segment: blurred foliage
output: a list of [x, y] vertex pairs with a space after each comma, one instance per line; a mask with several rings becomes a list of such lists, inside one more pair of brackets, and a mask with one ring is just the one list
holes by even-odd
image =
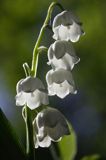
[[100, 156], [98, 155], [93, 155], [89, 156], [86, 156], [81, 159], [82, 160], [99, 160], [100, 158]]
[[[90, 0], [88, 1], [82, 0], [76, 1], [78, 0], [61, 0], [59, 1], [67, 10], [73, 10], [79, 16], [83, 23], [84, 28], [86, 35], [82, 37], [78, 43], [73, 44], [75, 48], [77, 55], [81, 58], [81, 62], [74, 68], [73, 72], [76, 84], [79, 91], [83, 92], [83, 95], [85, 95], [86, 99], [83, 98], [78, 101], [78, 103], [85, 107], [85, 102], [92, 107], [94, 107], [96, 111], [101, 117], [101, 125], [98, 130], [95, 134], [95, 139], [85, 138], [86, 143], [86, 147], [82, 148], [84, 139], [79, 140], [81, 144], [78, 145], [78, 151], [82, 153], [78, 153], [79, 158], [80, 157], [85, 154], [96, 152], [106, 157], [105, 149], [106, 149], [106, 102], [105, 98], [106, 92], [106, 46], [106, 23], [105, 19], [106, 11], [106, 0]], [[7, 94], [12, 94], [12, 98], [14, 99], [15, 91], [15, 86], [18, 80], [25, 76], [22, 68], [22, 64], [27, 61], [31, 67], [32, 52], [40, 29], [46, 15], [47, 9], [49, 5], [52, 1], [50, 0], [43, 1], [45, 0], [32, 0], [28, 1], [24, 0], [1, 0], [0, 3], [0, 75], [0, 82], [3, 74], [5, 80], [5, 84], [10, 93]], [[14, 114], [14, 118], [16, 123], [12, 122], [19, 127], [18, 133], [24, 135], [22, 132], [24, 125], [24, 123], [21, 117], [21, 108], [15, 110]], [[39, 73], [38, 76], [43, 78], [45, 74], [49, 67], [46, 66], [47, 59], [46, 55], [40, 55], [39, 70], [38, 68]], [[47, 29], [43, 41], [43, 45], [49, 46], [53, 39], [51, 39], [52, 33]], [[61, 11], [56, 8], [53, 15]], [[15, 102], [14, 105], [10, 107], [7, 103], [8, 108], [12, 108], [14, 112]], [[85, 148], [85, 152], [81, 151]], [[66, 103], [64, 106], [66, 107]], [[89, 149], [87, 148], [89, 145]], [[20, 114], [17, 113], [20, 112]]]
[[8, 159], [6, 158], [13, 160], [11, 159], [16, 159], [16, 157], [21, 160], [25, 160], [25, 154], [24, 154], [25, 152], [20, 143], [18, 138], [17, 138], [16, 134], [13, 129], [9, 122], [1, 110], [0, 108], [0, 146], [3, 146], [1, 147], [0, 148], [0, 159], [4, 159], [2, 160]]
[[58, 142], [58, 144], [60, 155], [60, 159], [63, 160], [74, 160], [75, 157], [77, 152], [77, 141], [76, 136], [74, 130], [73, 130], [71, 125], [69, 123], [70, 132], [71, 134], [67, 136], [64, 136], [60, 142]]

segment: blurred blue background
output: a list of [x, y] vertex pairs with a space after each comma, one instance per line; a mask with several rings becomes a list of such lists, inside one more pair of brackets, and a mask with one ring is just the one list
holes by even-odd
[[[106, 0], [70, 0], [62, 0], [58, 2], [60, 2], [63, 6], [66, 9], [74, 11], [80, 18], [83, 23], [83, 27], [86, 33], [85, 36], [81, 37], [79, 42], [73, 44], [77, 54], [81, 60], [79, 64], [74, 67], [73, 71], [72, 71], [78, 92], [78, 95], [70, 95], [62, 100], [57, 97], [50, 97], [50, 104], [55, 107], [59, 109], [67, 118], [71, 123], [76, 132], [78, 140], [78, 151], [76, 159], [78, 159], [84, 155], [89, 154], [96, 153], [100, 154], [104, 157], [106, 157], [106, 96], [106, 35]], [[22, 65], [24, 62], [28, 62], [31, 67], [31, 61], [33, 49], [39, 32], [45, 18], [49, 4], [53, 1], [47, 0], [32, 0], [28, 1], [24, 0], [1, 0], [0, 3], [0, 106], [7, 117], [13, 126], [23, 144], [25, 143], [25, 129], [24, 122], [21, 115], [21, 111], [22, 107], [15, 107], [15, 98], [16, 92], [15, 87], [18, 80], [25, 77]], [[39, 62], [38, 77], [42, 79], [46, 85], [45, 79], [44, 79], [46, 72], [51, 68], [47, 66], [47, 58], [45, 54], [41, 54]], [[43, 39], [42, 44], [48, 47], [53, 41], [52, 36], [52, 32], [47, 29], [45, 35]], [[56, 7], [53, 13], [53, 16], [62, 11]]]

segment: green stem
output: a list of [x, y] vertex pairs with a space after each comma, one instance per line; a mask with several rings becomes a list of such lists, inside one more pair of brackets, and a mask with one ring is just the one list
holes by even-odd
[[26, 105], [25, 108], [25, 112], [26, 126], [26, 153], [28, 157], [28, 160], [34, 160], [35, 159], [34, 148], [33, 133], [32, 118], [31, 111]]
[[[32, 119], [32, 115], [31, 111], [27, 106], [26, 104], [22, 110], [22, 114], [25, 121], [26, 127], [26, 151], [27, 159], [30, 160], [35, 160], [35, 155], [34, 146], [33, 131]], [[23, 66], [25, 73], [26, 77], [30, 76], [30, 69], [27, 63], [24, 63]]]
[[30, 71], [31, 73], [29, 65], [25, 62], [23, 65], [23, 68], [25, 72], [26, 77], [29, 76], [30, 76]]
[[[47, 15], [43, 25], [41, 29], [36, 43], [33, 51], [32, 64], [30, 76], [31, 74], [31, 76], [35, 77], [36, 76], [38, 63], [39, 49], [40, 43], [42, 39], [44, 32], [45, 29], [48, 24], [49, 20], [50, 20], [53, 9], [55, 5], [58, 5], [60, 8], [61, 6], [60, 4], [56, 2], [52, 2], [48, 9]], [[34, 142], [33, 133], [32, 116], [31, 111], [26, 105], [25, 107], [25, 112], [26, 128], [26, 152], [28, 156], [28, 160], [33, 160], [35, 159], [34, 152]], [[26, 75], [26, 77], [29, 76], [28, 74], [29, 74], [29, 70], [27, 66], [25, 64], [24, 68]]]
[[[35, 159], [34, 148], [34, 144], [33, 131], [32, 120], [33, 122], [32, 117], [31, 111], [26, 105], [25, 107], [25, 114], [26, 130], [26, 153], [28, 157], [28, 160], [33, 160]], [[32, 66], [31, 72], [31, 76], [36, 76], [37, 70], [38, 60], [39, 52], [39, 48], [38, 50], [43, 34], [44, 34], [44, 30], [49, 21], [54, 5], [56, 5], [56, 2], [55, 2], [51, 3], [51, 4], [48, 10], [47, 16], [42, 27], [40, 32], [36, 43], [33, 51]], [[29, 76], [28, 67], [24, 64], [23, 66], [25, 71], [26, 77]]]
[[59, 5], [58, 4], [57, 2], [52, 2], [48, 9], [47, 15], [43, 25], [41, 29], [36, 43], [33, 51], [32, 66], [31, 70], [31, 74], [32, 76], [36, 76], [37, 69], [38, 59], [38, 52], [39, 54], [38, 49], [39, 46], [44, 33], [45, 28], [48, 24], [49, 20], [50, 20], [53, 9], [55, 5]]

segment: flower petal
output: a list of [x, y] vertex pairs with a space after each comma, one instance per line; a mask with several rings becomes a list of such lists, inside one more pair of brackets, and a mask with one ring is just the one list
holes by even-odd
[[[74, 19], [77, 17], [73, 16], [73, 13], [68, 11], [64, 11], [56, 15], [53, 21], [53, 29], [58, 26], [62, 24], [65, 26], [70, 25], [68, 24], [72, 25], [73, 22], [72, 19], [76, 20]], [[79, 20], [78, 21], [79, 23]]]
[[46, 75], [46, 80], [48, 85], [52, 85], [50, 84], [55, 83], [59, 84], [65, 81], [66, 80], [72, 84], [74, 84], [74, 82], [71, 72], [67, 70], [60, 68], [56, 69], [55, 71], [53, 70], [48, 71]]
[[16, 86], [16, 92], [18, 93], [22, 91], [22, 85], [21, 84], [24, 79], [22, 79], [19, 81], [18, 82]]
[[23, 91], [26, 92], [32, 92], [37, 89], [41, 89], [39, 88], [44, 89], [44, 86], [40, 79], [32, 77], [28, 77], [26, 78], [21, 82], [22, 88]]
[[[65, 124], [65, 126], [63, 126], [63, 124], [60, 122], [62, 121], [58, 122], [54, 128], [49, 128], [48, 126], [47, 130], [48, 134], [51, 138], [53, 141], [60, 141], [62, 137], [62, 136], [70, 134], [69, 129], [67, 124]], [[64, 121], [66, 123], [65, 118]], [[58, 116], [60, 116], [59, 114]]]
[[52, 68], [55, 69], [63, 68], [64, 69], [72, 70], [75, 64], [79, 62], [79, 58], [76, 56], [77, 57], [70, 56], [70, 55], [66, 53], [61, 59], [57, 59], [54, 55], [54, 57], [50, 62], [49, 60], [49, 64], [51, 64]]
[[48, 102], [48, 98], [47, 94], [38, 90], [35, 90], [35, 91], [31, 93], [27, 93], [27, 104], [29, 108], [33, 110], [34, 109], [38, 107], [42, 104], [46, 105], [50, 102]]
[[53, 85], [48, 87], [49, 93], [49, 95], [56, 95], [61, 98], [65, 98], [69, 93], [73, 93], [74, 95], [75, 91], [75, 90], [73, 86], [71, 85], [65, 80], [64, 82], [59, 84], [53, 83]]
[[54, 33], [52, 37], [54, 38], [52, 39], [58, 40], [59, 38], [59, 34], [58, 33], [60, 26], [53, 28], [53, 31]]
[[58, 31], [58, 34], [59, 40], [69, 40], [69, 31], [67, 27], [62, 25], [61, 25]]
[[39, 93], [36, 89], [35, 93], [31, 92], [33, 93], [27, 93], [27, 106], [32, 110], [40, 106], [41, 102], [40, 104], [40, 98]]
[[17, 94], [15, 98], [16, 98], [16, 104], [17, 106], [21, 106], [25, 105], [26, 101], [26, 94], [23, 92], [21, 92]]
[[74, 94], [76, 93], [74, 80], [73, 79], [71, 72], [68, 71], [63, 69], [56, 69], [55, 71], [51, 70], [47, 73], [46, 78], [47, 83], [48, 85], [48, 89], [49, 95], [56, 95], [61, 98], [63, 98], [69, 94], [70, 93]]
[[82, 27], [82, 23], [80, 22], [79, 18], [75, 16], [72, 12], [66, 11], [64, 11], [62, 12], [55, 17], [53, 23], [53, 31], [54, 33], [53, 38], [57, 40], [67, 40], [65, 41], [71, 40], [73, 42], [77, 42], [79, 40], [80, 36], [84, 34]]
[[37, 140], [38, 146], [43, 147], [49, 147], [51, 144], [51, 138], [48, 136], [47, 136], [41, 141], [40, 142], [38, 138]]
[[48, 58], [49, 60], [48, 65], [51, 65], [53, 69], [62, 68], [68, 70], [72, 70], [75, 64], [79, 62], [79, 58], [76, 56], [75, 51], [71, 43], [63, 40], [59, 40], [55, 42], [49, 47], [48, 54]]
[[50, 104], [49, 103], [48, 95], [46, 93], [42, 92], [40, 94], [40, 99], [42, 104], [46, 105]]
[[81, 34], [82, 36], [82, 33], [81, 26], [76, 23], [73, 22], [73, 25], [70, 26], [69, 33], [69, 39], [73, 42], [77, 42], [79, 40], [80, 36]]
[[[61, 112], [56, 109], [52, 108], [49, 108], [45, 109], [38, 113], [37, 117], [36, 118], [36, 124], [34, 119], [34, 125], [36, 125], [37, 123], [38, 131], [37, 138], [39, 142], [45, 142], [47, 136], [49, 136], [52, 141], [59, 141], [63, 135], [67, 135], [71, 133], [70, 132], [65, 118], [62, 114]], [[55, 115], [55, 119], [54, 117]], [[43, 127], [40, 127], [41, 126]]]

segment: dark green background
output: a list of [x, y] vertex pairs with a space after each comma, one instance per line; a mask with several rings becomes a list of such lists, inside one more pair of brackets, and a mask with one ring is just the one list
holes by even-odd
[[[82, 20], [84, 29], [86, 33], [85, 36], [81, 37], [79, 42], [73, 44], [75, 48], [77, 54], [81, 60], [79, 64], [75, 66], [73, 70], [73, 74], [78, 91], [78, 95], [70, 96], [66, 97], [66, 99], [62, 100], [56, 97], [50, 99], [51, 105], [59, 108], [63, 113], [71, 122], [77, 134], [78, 138], [78, 153], [77, 157], [81, 157], [82, 155], [94, 153], [98, 153], [105, 157], [106, 157], [106, 110], [106, 69], [106, 0], [61, 0], [60, 2], [65, 8], [69, 10], [73, 10], [80, 18]], [[15, 107], [15, 93], [16, 95], [15, 87], [18, 80], [25, 77], [22, 65], [24, 62], [28, 62], [31, 67], [31, 61], [33, 48], [36, 41], [37, 37], [46, 15], [49, 4], [53, 1], [47, 0], [1, 0], [0, 3], [0, 105], [7, 117], [10, 121], [21, 140], [24, 144], [25, 138], [25, 129], [23, 120], [21, 114], [21, 107]], [[45, 54], [40, 56], [38, 72], [38, 77], [43, 79], [46, 73], [49, 68], [46, 63], [47, 62], [47, 58]], [[42, 42], [43, 45], [48, 46], [53, 42], [52, 36], [52, 32], [46, 29], [45, 35]], [[56, 8], [53, 13], [53, 16], [61, 10]], [[7, 141], [4, 141], [6, 146]]]

